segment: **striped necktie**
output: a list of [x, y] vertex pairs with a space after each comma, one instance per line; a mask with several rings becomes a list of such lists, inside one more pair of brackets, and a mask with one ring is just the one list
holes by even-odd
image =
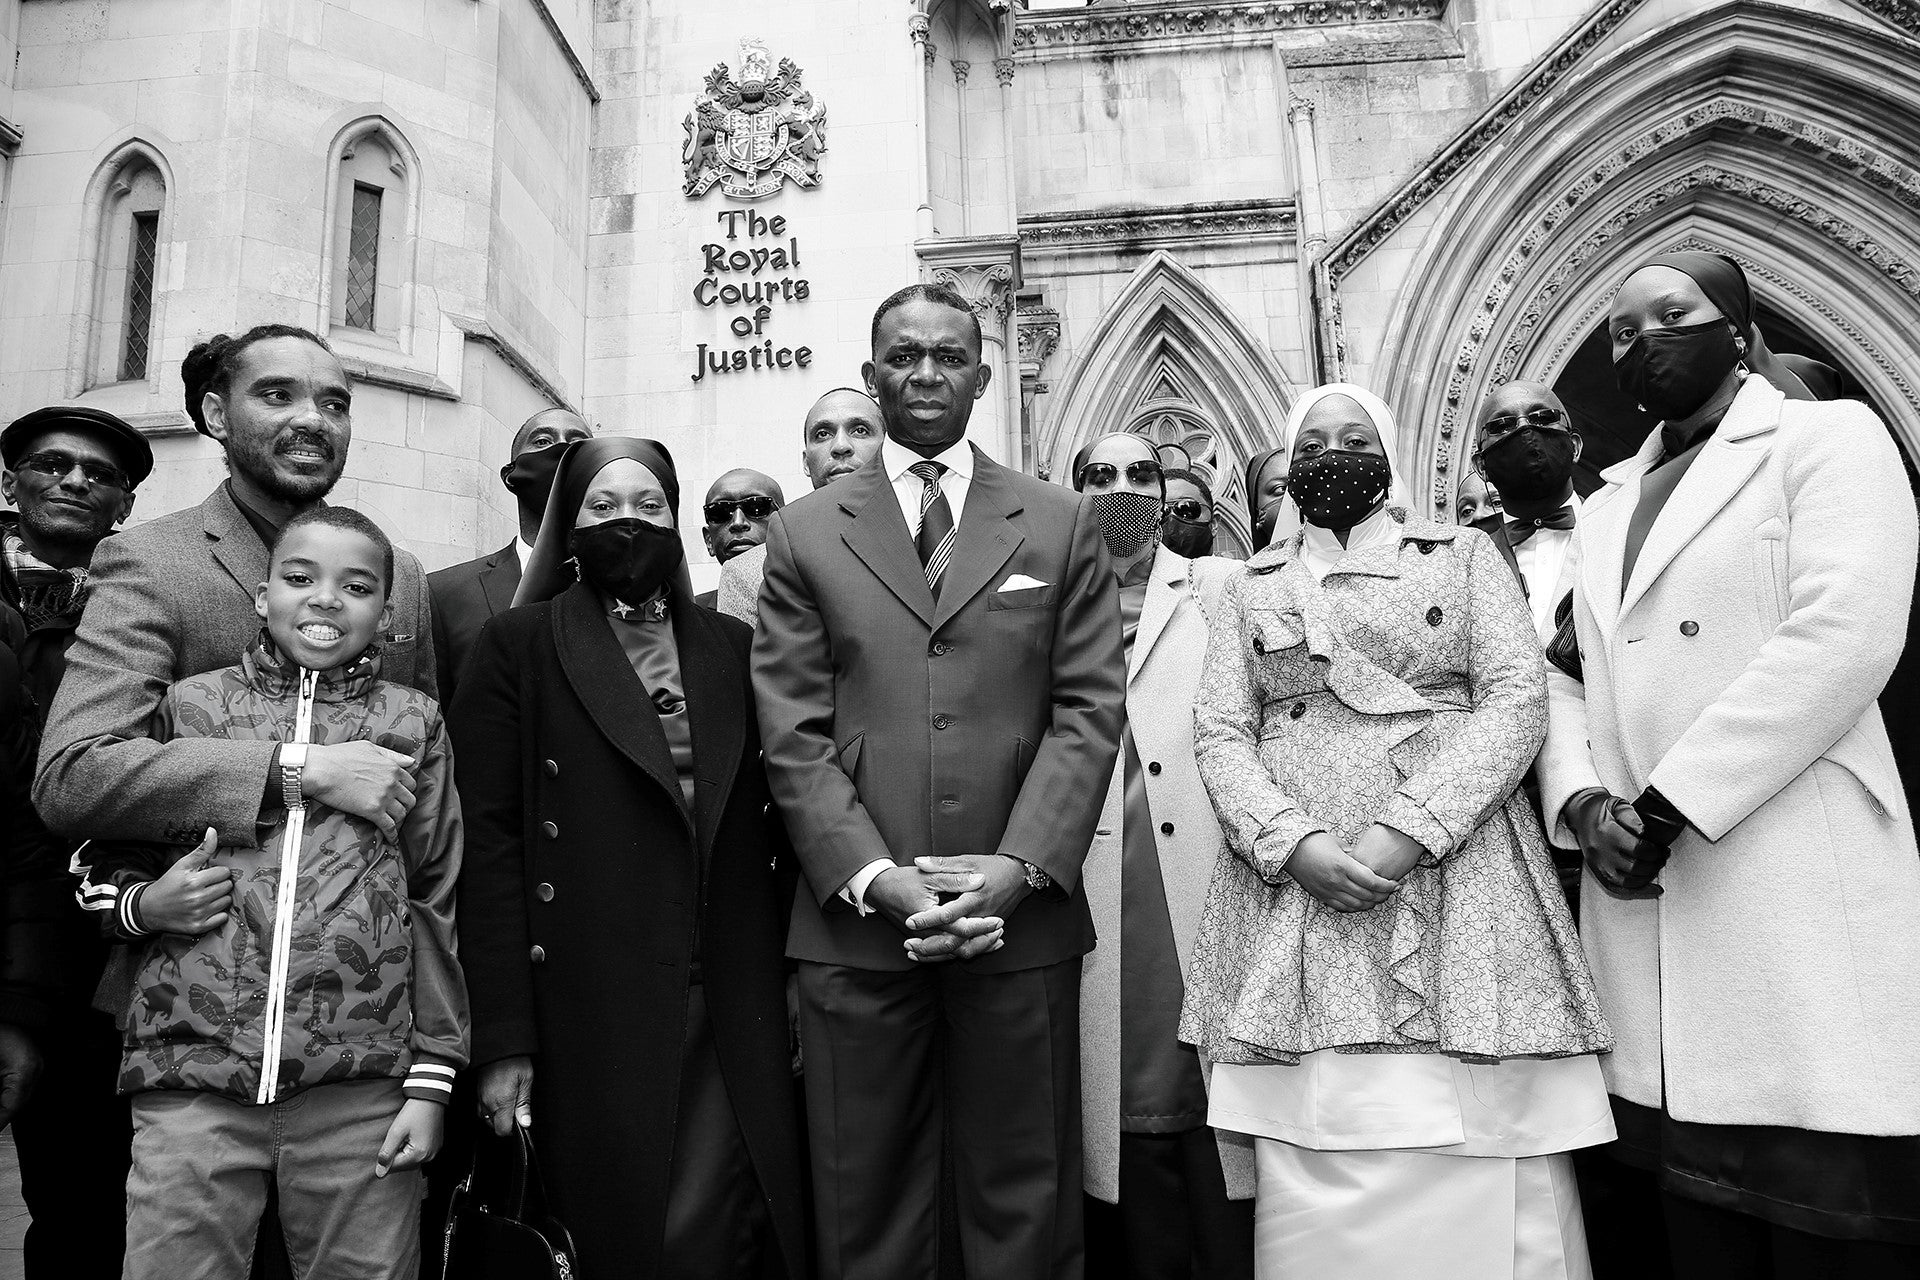
[[941, 478], [947, 467], [935, 461], [925, 460], [912, 465], [908, 470], [923, 481], [920, 527], [916, 539], [916, 548], [924, 567], [929, 587], [937, 600], [939, 594], [940, 581], [951, 558], [956, 528], [950, 504], [941, 489]]

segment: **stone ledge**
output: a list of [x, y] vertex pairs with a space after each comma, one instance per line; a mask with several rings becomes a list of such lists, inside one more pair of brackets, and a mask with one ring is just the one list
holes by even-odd
[[431, 375], [412, 369], [382, 363], [355, 356], [343, 354], [339, 357], [351, 380], [371, 385], [384, 387], [449, 401], [459, 401], [459, 395], [450, 385]]
[[1036, 249], [1141, 247], [1198, 241], [1262, 239], [1292, 240], [1298, 235], [1295, 203], [1289, 199], [1230, 202], [1205, 202], [1174, 206], [1129, 206], [1034, 215], [1020, 219], [1018, 226], [1022, 244]]
[[525, 353], [518, 344], [500, 332], [498, 326], [482, 319], [448, 312], [447, 318], [470, 340], [488, 347], [555, 406], [579, 414], [579, 410], [560, 390], [557, 381], [541, 369], [533, 357]]
[[1415, 21], [1435, 22], [1443, 17], [1448, 0], [1224, 0], [1209, 4], [1129, 5], [1126, 10], [1079, 10], [1044, 16], [1017, 16], [1014, 37], [1015, 57], [1025, 62], [1149, 51], [1155, 48], [1191, 48], [1197, 45], [1263, 42], [1279, 32], [1386, 22]]

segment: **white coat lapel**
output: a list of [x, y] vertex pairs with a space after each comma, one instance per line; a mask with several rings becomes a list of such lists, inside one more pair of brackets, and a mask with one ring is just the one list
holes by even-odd
[[1621, 600], [1619, 616], [1624, 617], [1677, 556], [1735, 496], [1763, 462], [1769, 450], [1768, 438], [1776, 427], [1784, 396], [1761, 378], [1750, 378], [1729, 408], [1727, 415], [1676, 487], [1648, 532]]
[[1639, 498], [1641, 476], [1659, 453], [1661, 446], [1657, 429], [1635, 456], [1601, 472], [1609, 487], [1591, 496], [1580, 510], [1575, 537], [1579, 547], [1581, 584], [1605, 642], [1610, 642], [1619, 613], [1621, 576], [1628, 525]]
[[1176, 610], [1190, 571], [1190, 561], [1162, 546], [1157, 548], [1129, 661], [1128, 681], [1130, 686], [1144, 666], [1146, 659]]

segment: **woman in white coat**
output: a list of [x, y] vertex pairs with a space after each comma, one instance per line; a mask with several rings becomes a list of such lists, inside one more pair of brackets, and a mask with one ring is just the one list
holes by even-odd
[[1093, 440], [1074, 460], [1073, 487], [1090, 496], [1115, 565], [1128, 661], [1127, 730], [1082, 880], [1100, 943], [1084, 964], [1081, 986], [1083, 1138], [1087, 1220], [1087, 1274], [1119, 1280], [1251, 1280], [1253, 1164], [1250, 1144], [1238, 1134], [1217, 1134], [1206, 1123], [1205, 1063], [1176, 1033], [1189, 961], [1222, 836], [1193, 757], [1193, 710], [1208, 638], [1207, 614], [1236, 562], [1208, 557], [1188, 559], [1160, 544], [1165, 480], [1151, 442], [1135, 434], [1116, 433]]
[[1580, 660], [1550, 674], [1550, 733], [1539, 767], [1545, 810], [1585, 855], [1581, 934], [1618, 1045], [1605, 1066], [1625, 1160], [1660, 1171], [1675, 1274], [1691, 1277], [1876, 1277], [1920, 1273], [1920, 991], [1920, 868], [1913, 827], [1876, 700], [1901, 650], [1915, 572], [1916, 514], [1899, 457], [1884, 425], [1859, 402], [1814, 402], [1764, 351], [1739, 265], [1715, 254], [1676, 252], [1638, 269], [1620, 286], [1609, 319], [1617, 379], [1662, 425], [1587, 504], [1567, 561]]

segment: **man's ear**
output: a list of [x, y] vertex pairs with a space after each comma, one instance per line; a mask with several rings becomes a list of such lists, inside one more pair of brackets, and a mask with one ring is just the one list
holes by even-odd
[[978, 400], [984, 395], [990, 382], [993, 370], [992, 366], [983, 362], [978, 367], [976, 385], [973, 392], [973, 399]]
[[1572, 462], [1577, 463], [1582, 455], [1583, 449], [1583, 439], [1579, 433], [1575, 432], [1569, 432], [1574, 446], [1573, 457]]
[[874, 380], [875, 366], [873, 361], [869, 360], [863, 363], [861, 370], [863, 381], [867, 394], [877, 400], [879, 394]]
[[136, 495], [130, 491], [123, 501], [114, 522], [116, 525], [125, 523], [129, 519], [134, 506]]
[[509, 478], [513, 465], [511, 461], [499, 468], [499, 474], [502, 482], [512, 493], [512, 487], [510, 483]]
[[16, 502], [16, 479], [15, 474], [11, 469], [0, 471], [0, 495], [10, 506]]
[[207, 434], [224, 445], [228, 437], [228, 427], [226, 422], [224, 398], [216, 392], [208, 391], [203, 395], [202, 406], [202, 415], [206, 423]]
[[264, 622], [268, 614], [267, 601], [268, 583], [262, 582], [256, 587], [255, 600], [255, 610], [258, 617]]

